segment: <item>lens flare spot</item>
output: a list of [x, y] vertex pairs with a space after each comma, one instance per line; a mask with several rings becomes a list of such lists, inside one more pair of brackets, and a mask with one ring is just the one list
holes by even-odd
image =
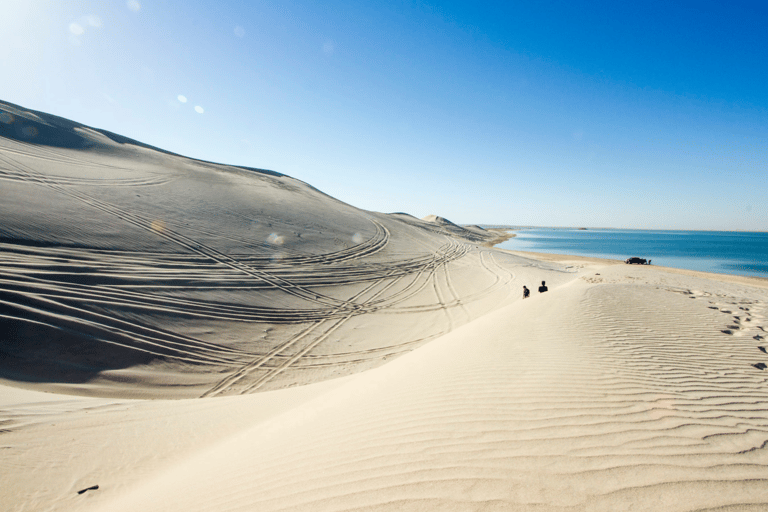
[[129, 0], [125, 3], [129, 9], [134, 12], [139, 12], [141, 8], [141, 4], [136, 0]]
[[86, 20], [90, 26], [98, 28], [102, 26], [102, 22], [101, 20], [98, 16], [94, 15], [90, 15], [86, 17]]
[[244, 37], [245, 33], [245, 31], [243, 27], [241, 26], [237, 26], [234, 28], [234, 32], [236, 36], [240, 38]]
[[84, 33], [84, 29], [80, 24], [73, 22], [69, 24], [69, 31], [73, 34], [77, 36], [81, 35]]
[[182, 95], [178, 95], [177, 97], [178, 101], [182, 103], [186, 103], [187, 101], [187, 100], [186, 96]]
[[14, 116], [11, 114], [7, 112], [0, 112], [0, 121], [4, 124], [10, 124], [14, 122]]
[[284, 242], [284, 238], [276, 233], [273, 233], [268, 236], [267, 241], [270, 244], [279, 246], [283, 244]]
[[199, 106], [195, 106], [194, 109], [197, 113], [202, 114], [204, 113], [204, 109], [201, 106], [197, 105]]
[[28, 138], [32, 138], [38, 135], [38, 129], [33, 126], [24, 126], [21, 131], [23, 136]]
[[162, 220], [156, 220], [152, 221], [151, 226], [150, 226], [152, 230], [158, 233], [163, 233], [165, 230], [165, 226], [166, 228], [165, 222]]
[[358, 244], [362, 243], [363, 239], [362, 235], [360, 233], [356, 233], [352, 236], [352, 240], [354, 244]]

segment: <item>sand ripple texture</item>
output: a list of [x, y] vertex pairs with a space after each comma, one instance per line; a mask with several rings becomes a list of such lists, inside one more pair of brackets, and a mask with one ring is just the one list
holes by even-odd
[[[508, 302], [513, 295], [514, 267], [523, 260], [517, 256], [492, 253], [478, 244], [493, 237], [479, 229], [466, 230], [443, 219], [441, 224], [425, 222], [403, 214], [387, 215], [363, 211], [336, 200], [298, 180], [270, 171], [221, 165], [189, 159], [52, 116], [0, 103], [0, 274], [0, 377], [36, 389], [88, 395], [138, 397], [203, 397], [254, 392], [338, 377], [379, 365]], [[556, 280], [571, 279], [569, 273], [548, 265], [528, 265], [521, 274]], [[523, 284], [514, 284], [514, 298]]]
[[763, 348], [768, 296], [765, 289], [697, 282], [649, 271], [632, 277], [622, 266], [602, 271], [601, 285], [578, 281], [494, 312], [382, 367], [353, 377], [353, 381], [291, 412], [260, 425], [187, 460], [161, 476], [94, 510], [281, 511], [509, 510], [532, 511], [755, 511], [768, 509], [768, 377], [759, 363], [768, 361]]

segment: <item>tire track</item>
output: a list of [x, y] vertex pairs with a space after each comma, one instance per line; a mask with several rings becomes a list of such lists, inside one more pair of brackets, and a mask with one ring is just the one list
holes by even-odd
[[[244, 378], [281, 352], [290, 348], [328, 321], [328, 319], [322, 319], [309, 326], [282, 344], [275, 347], [266, 354], [255, 359], [239, 369], [235, 372], [218, 383], [200, 396], [203, 398], [213, 396], [230, 387]], [[353, 301], [358, 299], [383, 281], [383, 279], [373, 283], [361, 291], [354, 295], [351, 299]], [[349, 315], [334, 325], [339, 325], [354, 315]], [[327, 330], [324, 337], [330, 334]], [[325, 339], [322, 334], [319, 339]], [[243, 393], [248, 391], [248, 387]]]
[[[101, 178], [82, 178], [62, 176], [56, 176], [52, 177], [59, 186], [80, 186], [103, 187], [140, 187], [164, 185], [175, 181], [158, 175], [153, 178], [146, 177], [142, 178], [107, 179]], [[26, 181], [26, 176], [10, 169], [0, 168], [0, 179], [12, 181]]]
[[[57, 151], [48, 146], [26, 142], [19, 140], [0, 138], [0, 142], [10, 143], [11, 145], [0, 145], [0, 151], [34, 159], [52, 161], [50, 162], [74, 165], [81, 167], [90, 167], [110, 170], [111, 171], [123, 171], [134, 172], [134, 170], [120, 165], [98, 162], [88, 159], [82, 157], [82, 153], [77, 150], [78, 154], [76, 158], [61, 151]], [[17, 146], [13, 149], [12, 145]]]
[[[256, 391], [279, 374], [286, 370], [319, 345], [359, 312], [348, 313], [342, 318], [336, 320], [329, 318], [318, 321], [282, 344], [274, 348], [266, 354], [252, 361], [236, 372], [218, 383], [212, 388], [201, 396], [201, 398], [215, 395], [237, 383], [255, 371], [264, 367], [269, 361], [280, 356], [284, 352], [307, 338], [317, 330], [321, 330], [314, 340], [294, 354], [288, 355], [286, 361], [275, 367], [268, 369], [266, 374], [242, 390], [241, 394]], [[349, 301], [357, 301], [376, 287], [389, 280], [387, 284], [368, 299], [361, 304], [361, 311], [369, 312], [374, 311], [371, 306], [377, 303], [380, 296], [398, 283], [404, 276], [389, 275], [376, 281], [352, 297]], [[425, 272], [430, 272], [421, 288], [433, 279], [435, 271], [445, 261], [446, 255], [451, 255], [457, 253], [449, 248], [441, 255], [436, 255], [430, 263], [423, 266], [414, 278], [401, 293], [392, 295], [399, 295], [398, 301], [405, 301], [418, 291], [402, 296], [421, 276]], [[336, 313], [343, 312], [339, 309]]]
[[[36, 293], [54, 297], [77, 298], [84, 302], [125, 306], [184, 315], [209, 315], [217, 317], [245, 321], [300, 321], [315, 320], [328, 317], [328, 309], [281, 309], [253, 306], [221, 304], [205, 300], [182, 299], [144, 292], [135, 292], [112, 286], [111, 281], [103, 272], [91, 273], [80, 272], [51, 275], [50, 270], [31, 272], [29, 262], [16, 273], [7, 265], [3, 266], [8, 277], [0, 282], [6, 287], [30, 289]], [[373, 281], [384, 278], [413, 276], [413, 280], [402, 289], [379, 300], [369, 302], [357, 308], [359, 313], [370, 312], [402, 302], [420, 291], [423, 286], [414, 289], [422, 273], [464, 254], [447, 248], [427, 262], [418, 261], [418, 265], [408, 261], [405, 265], [395, 264], [381, 268], [376, 272], [367, 272], [353, 279], [340, 278], [332, 273], [327, 274], [329, 284], [342, 285]], [[219, 274], [212, 276], [211, 289], [227, 288], [220, 283], [226, 276]], [[311, 272], [305, 271], [307, 283], [316, 286], [325, 282], [319, 279]], [[161, 278], [168, 282], [170, 276], [153, 273], [148, 276], [141, 276], [152, 281]], [[192, 286], [196, 289], [204, 289], [199, 281], [180, 283], [182, 289]], [[97, 283], [80, 284], [67, 282], [72, 276], [81, 281], [92, 278]], [[135, 268], [131, 270], [131, 280], [137, 279]], [[129, 273], [125, 268], [120, 268], [119, 274]]]
[[[441, 292], [437, 277], [439, 273], [435, 272], [432, 276], [432, 283], [433, 287], [437, 300], [436, 306], [440, 308], [445, 315], [447, 322], [448, 327], [447, 329], [449, 332], [453, 330], [454, 326], [454, 322], [450, 310], [445, 301]], [[441, 264], [437, 268], [442, 268], [445, 266]]]
[[[150, 221], [138, 215], [87, 195], [78, 191], [69, 190], [51, 182], [33, 171], [23, 169], [22, 165], [14, 162], [21, 172], [28, 174], [29, 181], [44, 185], [79, 200], [92, 207], [117, 217], [123, 221], [145, 230], [151, 232], [188, 250], [202, 255], [253, 277], [269, 283], [274, 287], [288, 294], [310, 302], [315, 302], [329, 306], [342, 305], [356, 310], [356, 305], [317, 293], [255, 268], [245, 265], [234, 259], [212, 248], [171, 230], [167, 229], [162, 230], [152, 229]], [[383, 229], [387, 242], [389, 238], [389, 233], [387, 229], [376, 221], [369, 219], [377, 228]], [[11, 160], [8, 156], [3, 156], [6, 160]]]
[[444, 273], [446, 284], [449, 292], [452, 297], [451, 303], [454, 303], [461, 308], [462, 312], [467, 316], [467, 321], [471, 320], [471, 316], [464, 305], [462, 299], [453, 286], [450, 274], [449, 266], [448, 262], [444, 262], [442, 266]]
[[[346, 322], [351, 319], [354, 315], [350, 315], [337, 321], [311, 343], [297, 353], [291, 356], [281, 364], [274, 368], [272, 368], [264, 375], [240, 393], [246, 393], [255, 391], [262, 387], [281, 373], [285, 371], [318, 346], [337, 330]], [[425, 280], [423, 287], [430, 281], [434, 281], [437, 269], [446, 262], [444, 257], [436, 256], [432, 263], [424, 268], [424, 270], [429, 270], [429, 275]], [[397, 283], [401, 279], [399, 278], [388, 283], [385, 287], [378, 291], [366, 301], [366, 304], [370, 304], [376, 301], [376, 299]], [[455, 250], [457, 244], [452, 240], [450, 240], [450, 248], [446, 250], [446, 254], [450, 253], [450, 249]], [[279, 355], [279, 351], [273, 355], [275, 356]], [[407, 300], [410, 296], [400, 300]], [[449, 321], [449, 332], [451, 326]]]
[[[500, 266], [498, 267], [506, 271], [511, 278], [503, 281], [503, 277], [491, 269], [484, 260], [483, 256], [487, 251], [479, 253], [478, 258], [483, 268], [490, 274], [494, 276], [494, 282], [483, 290], [479, 290], [465, 295], [461, 297], [461, 301], [467, 302], [476, 300], [488, 295], [498, 288], [506, 286], [510, 282], [515, 279], [514, 274]], [[442, 306], [431, 304], [427, 305], [400, 307], [394, 307], [387, 310], [386, 313], [397, 314], [405, 312], [421, 312], [436, 311], [442, 309]], [[445, 303], [449, 307], [460, 306], [460, 300], [453, 300]]]
[[100, 342], [154, 355], [163, 358], [169, 358], [199, 364], [212, 364], [229, 365], [237, 362], [237, 358], [225, 358], [220, 352], [235, 352], [225, 347], [216, 346], [171, 333], [145, 327], [104, 315], [77, 308], [49, 299], [33, 295], [11, 294], [3, 291], [0, 295], [0, 304], [7, 309], [24, 312], [23, 316], [0, 314], [4, 318], [29, 323], [43, 324], [69, 333], [82, 334], [98, 339]]
[[[325, 332], [304, 348], [280, 365], [275, 368], [270, 369], [267, 374], [261, 377], [255, 382], [248, 386], [241, 394], [253, 392], [257, 390], [281, 373], [286, 370], [302, 357], [318, 346], [355, 315], [350, 314], [332, 324]], [[370, 300], [373, 300], [390, 288], [397, 280], [391, 282], [372, 296]], [[374, 285], [365, 290], [365, 293], [376, 286]]]

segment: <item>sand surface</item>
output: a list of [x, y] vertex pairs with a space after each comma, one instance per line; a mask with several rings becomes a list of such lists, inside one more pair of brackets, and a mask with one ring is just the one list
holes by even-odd
[[[41, 113], [2, 103], [0, 130], [0, 477], [0, 511], [268, 511], [431, 510], [620, 511], [755, 511], [768, 509], [768, 282], [564, 256], [513, 253], [483, 246], [499, 234], [457, 226], [446, 219], [368, 212], [346, 205], [297, 180], [271, 172], [199, 162]], [[523, 284], [532, 289], [531, 299], [520, 298]], [[547, 280], [548, 293], [536, 293], [539, 281]]]

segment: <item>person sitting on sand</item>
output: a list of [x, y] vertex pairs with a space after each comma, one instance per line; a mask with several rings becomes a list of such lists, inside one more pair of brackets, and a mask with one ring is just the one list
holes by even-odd
[[549, 290], [545, 284], [545, 281], [543, 281], [542, 280], [541, 285], [538, 289], [539, 293], [543, 293]]
[[530, 292], [528, 288], [525, 286], [523, 286], [523, 299], [527, 298], [530, 296]]

